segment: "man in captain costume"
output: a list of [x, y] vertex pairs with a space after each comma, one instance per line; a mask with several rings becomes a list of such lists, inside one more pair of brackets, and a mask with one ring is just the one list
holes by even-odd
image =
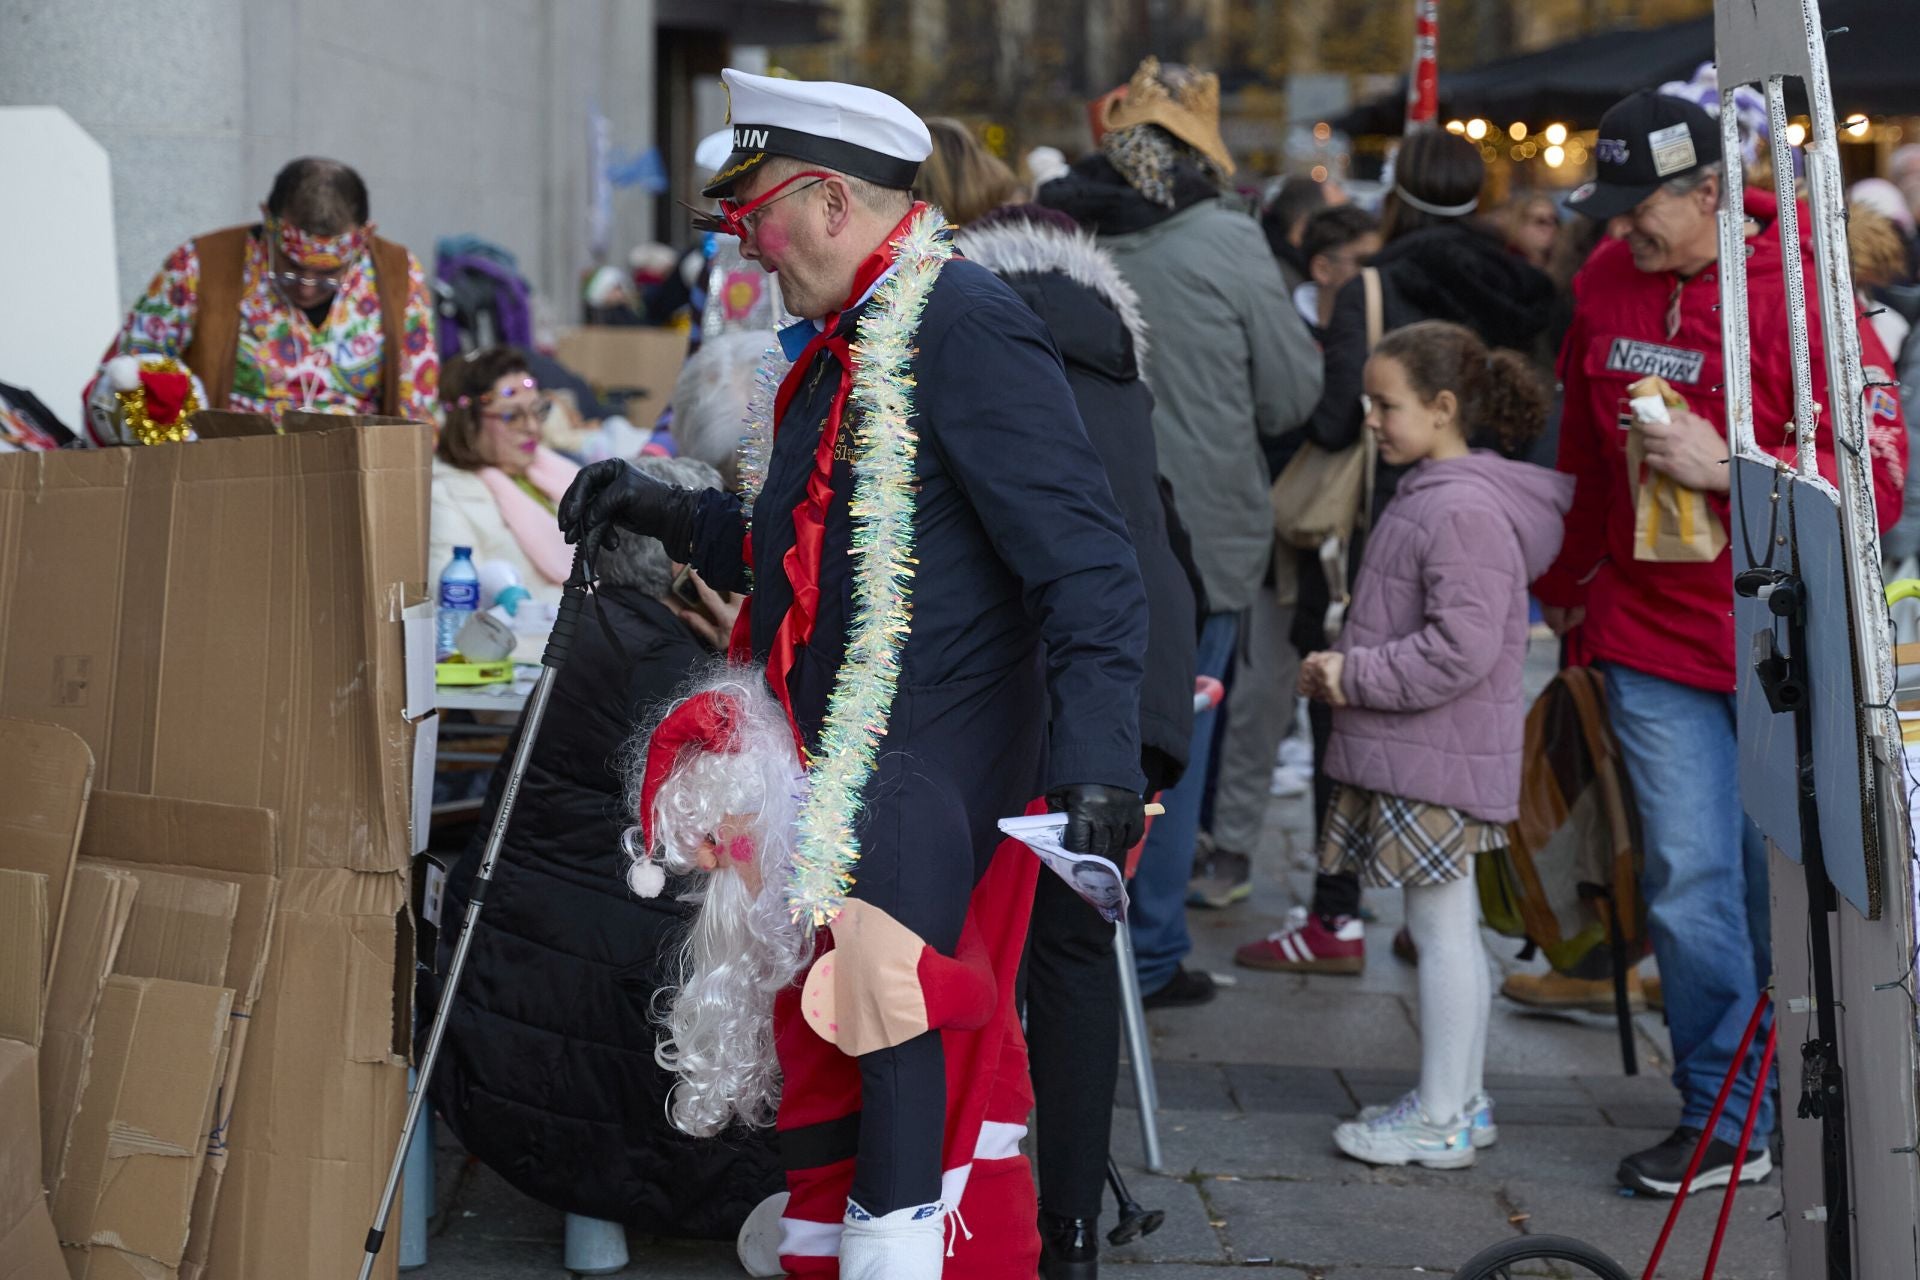
[[[705, 189], [748, 258], [778, 277], [786, 306], [803, 319], [778, 335], [789, 368], [771, 371], [743, 452], [743, 495], [665, 487], [615, 460], [584, 469], [559, 509], [562, 528], [589, 550], [628, 531], [654, 536], [717, 589], [753, 593], [734, 636], [735, 663], [761, 663], [808, 768], [787, 903], [844, 948], [851, 930], [899, 930], [986, 976], [988, 1000], [973, 1003], [929, 979], [902, 1017], [877, 1022], [928, 1031], [862, 1035], [849, 1056], [803, 1016], [797, 984], [780, 993], [773, 1018], [783, 1083], [777, 1122], [793, 1195], [781, 1225], [781, 1262], [791, 1275], [918, 1280], [942, 1274], [1029, 1279], [1039, 1256], [1032, 1181], [1017, 1146], [1031, 1098], [1012, 991], [1039, 861], [997, 835], [996, 819], [1042, 806], [1066, 812], [1068, 847], [1119, 858], [1142, 834], [1137, 718], [1147, 612], [1134, 555], [1045, 325], [992, 273], [951, 254], [942, 215], [909, 195], [931, 140], [923, 123], [895, 99], [860, 86], [781, 80], [726, 70], [735, 149]], [[840, 1005], [873, 997], [842, 972]]]

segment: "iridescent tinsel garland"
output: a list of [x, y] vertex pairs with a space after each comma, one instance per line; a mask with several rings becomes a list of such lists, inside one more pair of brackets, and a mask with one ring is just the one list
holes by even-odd
[[[895, 272], [879, 286], [854, 335], [850, 412], [842, 429], [855, 429], [854, 488], [851, 498], [854, 609], [845, 656], [834, 683], [797, 820], [797, 839], [786, 903], [794, 915], [818, 926], [832, 923], [851, 884], [860, 849], [856, 829], [864, 792], [887, 729], [899, 675], [901, 651], [910, 632], [915, 506], [913, 489], [918, 439], [912, 427], [914, 339], [927, 298], [940, 271], [953, 252], [943, 214], [930, 208], [913, 221], [897, 246]], [[772, 397], [756, 389], [749, 432], [741, 451], [742, 492], [749, 514], [763, 479], [771, 433]]]
[[755, 373], [754, 384], [747, 403], [746, 428], [737, 447], [737, 472], [744, 517], [750, 529], [755, 503], [765, 480], [772, 444], [772, 423], [778, 388], [789, 365], [778, 345], [767, 349]]

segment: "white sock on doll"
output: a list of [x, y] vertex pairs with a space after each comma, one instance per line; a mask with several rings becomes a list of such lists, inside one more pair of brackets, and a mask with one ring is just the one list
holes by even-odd
[[1481, 1089], [1492, 985], [1478, 928], [1478, 899], [1474, 879], [1468, 877], [1438, 885], [1408, 886], [1405, 891], [1407, 922], [1419, 951], [1418, 982], [1421, 1041], [1420, 1100], [1430, 1119], [1441, 1124], [1460, 1117], [1469, 1098]]

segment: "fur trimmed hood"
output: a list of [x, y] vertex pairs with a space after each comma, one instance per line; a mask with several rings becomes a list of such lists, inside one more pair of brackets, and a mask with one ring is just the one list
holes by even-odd
[[1120, 319], [1131, 339], [1135, 361], [1144, 368], [1148, 349], [1148, 328], [1135, 291], [1126, 281], [1109, 253], [1098, 246], [1091, 234], [1018, 219], [964, 228], [956, 234], [955, 245], [964, 256], [1003, 278], [1058, 273], [1096, 294]]

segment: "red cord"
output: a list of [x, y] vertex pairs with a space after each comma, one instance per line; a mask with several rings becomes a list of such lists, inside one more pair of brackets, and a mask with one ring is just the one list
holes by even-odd
[[1729, 1222], [1735, 1197], [1760, 1108], [1760, 1099], [1777, 1049], [1777, 1023], [1770, 1026], [1756, 1081], [1754, 1095], [1751, 1100], [1739, 1143], [1733, 1168], [1726, 1190], [1702, 1280], [1712, 1280], [1717, 1260]]
[[[1682, 1182], [1643, 1274], [1642, 1280], [1654, 1280], [1656, 1269], [1675, 1226], [1707, 1147], [1712, 1138], [1734, 1083], [1746, 1060], [1760, 1023], [1769, 1004], [1769, 994], [1762, 990], [1728, 1073], [1723, 1082]], [[1748, 1115], [1749, 1128], [1757, 1112], [1765, 1077], [1757, 1077]]]

